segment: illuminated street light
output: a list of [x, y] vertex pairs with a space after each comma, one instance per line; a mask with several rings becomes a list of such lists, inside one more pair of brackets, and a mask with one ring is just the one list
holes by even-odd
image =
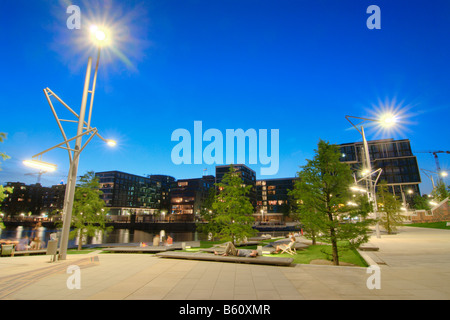
[[92, 25], [90, 28], [90, 32], [94, 43], [99, 46], [107, 45], [109, 41], [108, 32], [107, 30], [99, 27], [95, 25]]
[[367, 190], [364, 189], [358, 186], [351, 186], [350, 189], [354, 191], [365, 193], [367, 193]]
[[[364, 175], [369, 184], [369, 188], [368, 192], [369, 200], [374, 203], [373, 208], [374, 214], [377, 221], [376, 226], [376, 234], [377, 238], [380, 238], [380, 234], [378, 216], [377, 203], [375, 191], [376, 189], [376, 184], [381, 173], [381, 170], [375, 183], [374, 183], [372, 179], [372, 168], [370, 160], [370, 156], [369, 152], [368, 145], [365, 134], [363, 124], [368, 121], [377, 123], [381, 126], [385, 128], [390, 128], [394, 126], [397, 120], [393, 114], [386, 113], [381, 115], [378, 119], [373, 119], [346, 115], [345, 117], [360, 134], [362, 135], [364, 151], [364, 156], [365, 158], [363, 164], [364, 167], [363, 172]], [[356, 124], [351, 121], [350, 118], [360, 120], [360, 122]]]
[[397, 118], [393, 115], [389, 113], [386, 113], [382, 115], [378, 121], [382, 127], [387, 128], [389, 128], [395, 125], [397, 121]]
[[448, 175], [449, 174], [445, 171], [441, 171], [440, 173], [433, 171], [425, 169], [419, 169], [429, 178], [430, 178], [432, 185], [434, 191], [436, 187], [433, 177], [433, 174], [437, 175], [439, 177], [447, 177]]
[[[79, 159], [81, 153], [93, 137], [97, 136], [110, 146], [115, 146], [117, 141], [104, 139], [98, 132], [97, 128], [91, 127], [91, 121], [96, 82], [100, 57], [101, 47], [109, 43], [109, 38], [105, 30], [94, 26], [90, 30], [93, 35], [93, 40], [98, 48], [97, 59], [91, 89], [90, 87], [92, 64], [92, 58], [89, 56], [87, 67], [80, 110], [79, 115], [74, 111], [60, 98], [48, 88], [43, 89], [46, 97], [64, 139], [63, 142], [33, 156], [32, 158], [40, 158], [45, 153], [56, 148], [61, 148], [68, 151], [70, 165], [64, 200], [63, 215], [63, 225], [61, 234], [60, 249], [59, 253], [61, 261], [66, 259], [73, 206], [74, 196], [76, 184]], [[72, 120], [60, 119], [57, 114], [50, 98], [55, 98], [68, 110], [76, 117], [77, 121]], [[76, 136], [68, 139], [62, 125], [61, 121], [74, 122], [78, 124]], [[47, 171], [56, 170], [56, 165], [52, 165], [39, 160], [24, 161], [25, 164], [41, 168], [44, 164]], [[90, 93], [90, 104], [87, 116], [87, 121], [85, 121], [87, 108], [88, 96]], [[69, 143], [75, 140], [75, 146], [72, 148]], [[89, 136], [85, 142], [82, 141], [84, 136]]]
[[24, 159], [23, 164], [30, 167], [35, 168], [46, 171], [54, 171], [57, 169], [57, 165], [55, 164], [50, 163], [38, 160], [25, 160]]

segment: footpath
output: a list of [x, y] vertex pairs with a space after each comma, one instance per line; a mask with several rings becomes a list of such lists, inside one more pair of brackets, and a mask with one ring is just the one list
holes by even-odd
[[[450, 230], [401, 227], [396, 235], [381, 234], [381, 238], [371, 237], [370, 244], [379, 248], [378, 251], [362, 252], [372, 264], [370, 268], [318, 265], [297, 265], [289, 267], [171, 259], [160, 258], [154, 255], [125, 253], [103, 254], [98, 251], [87, 254], [68, 255], [65, 261], [50, 262], [50, 256], [0, 257], [0, 300], [7, 300], [278, 300], [399, 300], [415, 300], [419, 299], [450, 300]], [[380, 285], [375, 287], [367, 283]]]

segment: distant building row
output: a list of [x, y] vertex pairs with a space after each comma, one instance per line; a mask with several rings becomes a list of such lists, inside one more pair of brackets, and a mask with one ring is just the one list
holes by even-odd
[[[100, 183], [103, 194], [103, 199], [113, 215], [137, 214], [141, 215], [152, 214], [170, 214], [175, 215], [174, 219], [191, 220], [204, 209], [204, 204], [211, 191], [215, 189], [215, 184], [221, 182], [225, 173], [229, 171], [229, 166], [216, 166], [216, 175], [206, 175], [200, 178], [174, 180], [172, 176], [158, 175], [152, 175], [144, 177], [117, 171], [100, 172], [96, 173]], [[233, 166], [240, 174], [244, 184], [252, 186], [248, 196], [255, 209], [256, 215], [265, 214], [266, 220], [271, 216], [279, 220], [283, 213], [288, 213], [288, 190], [292, 190], [294, 178], [280, 179], [256, 180], [255, 171], [242, 164], [237, 164]]]
[[[118, 171], [99, 172], [95, 174], [99, 179], [103, 199], [109, 208], [112, 215], [121, 215], [136, 214], [141, 215], [170, 214], [177, 219], [192, 220], [202, 209], [211, 189], [215, 187], [215, 183], [221, 182], [225, 173], [229, 171], [229, 165], [216, 166], [215, 176], [207, 175], [200, 178], [177, 180], [173, 177], [165, 175], [152, 175], [145, 177]], [[421, 181], [416, 157], [412, 153], [409, 140], [400, 140], [387, 139], [368, 142], [369, 151], [373, 169], [382, 168], [382, 173], [380, 179], [387, 182], [392, 192], [410, 204], [415, 195], [420, 195], [419, 185]], [[269, 220], [283, 220], [283, 216], [287, 216], [292, 209], [292, 204], [288, 192], [294, 188], [295, 177], [257, 180], [255, 171], [242, 164], [234, 164], [235, 168], [240, 174], [245, 185], [252, 185], [251, 191], [248, 196], [255, 209], [254, 214], [258, 219]], [[53, 186], [49, 188], [43, 187], [39, 184], [27, 186], [18, 182], [6, 184], [14, 188], [14, 192], [3, 202], [2, 211], [9, 215], [32, 212], [32, 214], [51, 213], [62, 209], [65, 189], [64, 185]], [[341, 161], [349, 164], [357, 177], [361, 169], [364, 157], [362, 142], [340, 144], [341, 156]]]

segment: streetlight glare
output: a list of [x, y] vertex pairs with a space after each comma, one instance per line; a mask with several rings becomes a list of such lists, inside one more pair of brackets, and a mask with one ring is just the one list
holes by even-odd
[[397, 118], [393, 115], [389, 113], [381, 116], [380, 121], [381, 125], [386, 128], [389, 128], [395, 125], [397, 121]]
[[57, 169], [57, 165], [45, 162], [38, 160], [24, 160], [23, 163], [24, 165], [35, 168], [40, 169], [47, 171], [54, 171]]
[[106, 39], [106, 35], [104, 31], [100, 30], [98, 30], [95, 34], [96, 38], [101, 41], [105, 40]]
[[365, 169], [361, 171], [361, 175], [364, 176], [368, 175], [370, 172], [368, 169]]
[[368, 118], [372, 118], [372, 124], [368, 126], [374, 133], [374, 139], [381, 138], [388, 136], [392, 138], [396, 136], [403, 136], [408, 129], [409, 125], [413, 124], [410, 120], [410, 118], [415, 115], [410, 112], [410, 110], [413, 106], [402, 101], [398, 101], [395, 98], [391, 99], [387, 99], [384, 101], [380, 100], [376, 103], [372, 104], [367, 110], [370, 115]]
[[368, 191], [364, 189], [359, 187], [360, 186], [352, 186], [349, 188], [353, 191], [363, 192], [367, 192]]
[[92, 34], [95, 43], [99, 45], [103, 45], [107, 44], [108, 40], [107, 31], [104, 29], [97, 27], [99, 26], [93, 25], [90, 28], [91, 36]]

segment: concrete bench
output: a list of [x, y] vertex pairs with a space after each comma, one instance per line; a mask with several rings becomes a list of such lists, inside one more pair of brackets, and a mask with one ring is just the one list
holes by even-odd
[[175, 246], [148, 246], [144, 247], [116, 247], [106, 248], [102, 249], [103, 252], [118, 253], [155, 253], [181, 249], [181, 247]]
[[269, 257], [260, 256], [254, 257], [248, 257], [226, 256], [217, 255], [209, 253], [201, 253], [179, 252], [162, 252], [155, 255], [163, 258], [173, 258], [177, 259], [198, 260], [206, 261], [227, 262], [240, 263], [259, 264], [266, 265], [285, 266], [289, 266], [293, 263], [293, 258]]
[[14, 252], [14, 256], [20, 256], [37, 255], [45, 255], [46, 253], [46, 249], [42, 249], [38, 250], [28, 250], [16, 251]]
[[362, 243], [358, 249], [362, 251], [378, 251], [379, 249], [380, 248], [375, 245], [370, 243], [364, 243], [363, 245]]
[[14, 256], [15, 250], [15, 245], [13, 244], [1, 244], [0, 251], [0, 256]]

